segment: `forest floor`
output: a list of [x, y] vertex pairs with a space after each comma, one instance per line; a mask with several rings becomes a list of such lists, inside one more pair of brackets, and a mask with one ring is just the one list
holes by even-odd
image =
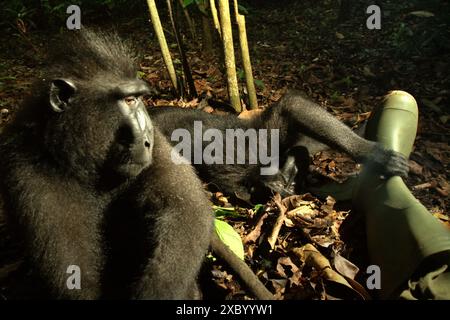
[[[260, 8], [248, 8], [247, 29], [259, 104], [263, 108], [278, 100], [287, 89], [298, 89], [353, 128], [360, 126], [389, 90], [405, 90], [412, 94], [419, 104], [420, 116], [417, 138], [410, 159], [410, 175], [406, 181], [407, 185], [428, 210], [450, 228], [449, 202], [450, 116], [448, 106], [450, 102], [450, 52], [432, 42], [421, 48], [420, 37], [411, 38], [404, 32], [405, 26], [413, 30], [427, 18], [411, 16], [400, 7], [391, 11], [389, 17], [384, 19], [381, 30], [370, 30], [366, 28], [364, 11], [343, 23], [337, 24], [335, 8], [323, 6], [313, 1], [292, 2], [284, 7], [274, 5]], [[221, 194], [213, 194], [212, 200], [244, 239], [246, 260], [268, 284], [277, 297], [288, 299], [358, 298], [371, 295], [350, 280], [351, 285], [336, 289], [329, 283], [329, 279], [316, 270], [321, 258], [329, 260], [335, 271], [363, 284], [366, 278], [364, 271], [368, 264], [363, 216], [354, 214], [349, 202], [336, 202], [333, 198], [320, 199], [309, 193], [282, 200], [276, 197], [262, 207], [241, 208]], [[47, 35], [32, 32], [0, 43], [0, 129], [13, 115], [17, 105], [26, 94], [44, 59], [42, 49]], [[195, 108], [201, 104], [201, 99], [186, 101], [174, 99], [170, 94], [170, 82], [150, 26], [138, 19], [120, 27], [120, 32], [132, 38], [144, 55], [141, 69], [144, 78], [161, 93], [148, 98], [149, 105], [172, 105]], [[225, 78], [218, 51], [207, 53], [201, 49], [200, 42], [188, 38], [185, 42], [197, 90], [200, 96], [225, 101], [227, 95]], [[333, 181], [341, 181], [360, 169], [346, 155], [327, 151], [314, 156], [312, 170]], [[245, 293], [226, 269], [216, 263], [211, 263], [206, 276], [215, 280], [215, 287], [205, 284], [215, 295], [228, 298], [246, 298]], [[267, 245], [267, 238], [274, 233], [273, 226], [281, 211], [288, 211], [274, 246]], [[313, 243], [323, 255], [320, 259], [308, 259], [304, 244]], [[0, 260], [10, 260], [8, 250], [0, 253]], [[180, 64], [175, 48], [171, 46], [177, 68]], [[3, 274], [10, 271], [0, 264], [0, 280]], [[241, 89], [245, 83], [239, 70]], [[208, 107], [208, 112], [221, 112]]]

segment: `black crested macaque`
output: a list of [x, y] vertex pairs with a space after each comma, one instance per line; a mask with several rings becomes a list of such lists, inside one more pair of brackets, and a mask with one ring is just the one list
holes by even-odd
[[[193, 164], [202, 180], [209, 183], [210, 187], [248, 201], [264, 201], [271, 192], [278, 192], [284, 196], [296, 192], [298, 188], [302, 188], [304, 182], [301, 176], [309, 168], [310, 155], [329, 146], [348, 153], [354, 160], [370, 165], [383, 176], [388, 177], [398, 175], [404, 177], [408, 174], [408, 161], [401, 153], [381, 147], [378, 143], [364, 139], [355, 133], [348, 127], [318, 105], [304, 98], [298, 92], [290, 91], [275, 104], [266, 109], [259, 115], [251, 119], [241, 119], [233, 115], [215, 115], [198, 110], [167, 107], [157, 107], [149, 108], [149, 113], [154, 122], [173, 145], [178, 146], [184, 142], [178, 135], [172, 135], [175, 130], [182, 128], [195, 135], [195, 131], [200, 131], [203, 136], [202, 149], [206, 150], [211, 142], [220, 139], [224, 147], [211, 152], [213, 159], [208, 162], [202, 161], [194, 162], [194, 157], [189, 154], [184, 156]], [[261, 169], [268, 165], [258, 160], [255, 164], [250, 162], [250, 155], [263, 151], [269, 154], [270, 145], [274, 139], [270, 135], [271, 129], [278, 129], [279, 155], [273, 155], [280, 168], [271, 174], [261, 174]], [[234, 131], [236, 145], [245, 142], [244, 150], [234, 146], [234, 164], [226, 164], [227, 143], [229, 130]], [[253, 139], [250, 130], [267, 129], [268, 144], [261, 144], [260, 140]], [[236, 154], [245, 153], [245, 164], [236, 164]], [[199, 149], [192, 140], [191, 151]], [[214, 158], [215, 153], [222, 154], [224, 159]], [[220, 134], [212, 133], [211, 129], [219, 130]], [[185, 149], [180, 148], [182, 155]]]
[[[213, 236], [213, 213], [201, 183], [190, 165], [175, 165], [172, 160], [170, 145], [149, 116], [142, 101], [142, 96], [150, 91], [147, 84], [137, 78], [132, 53], [116, 35], [106, 34], [84, 30], [72, 39], [66, 39], [62, 49], [50, 60], [50, 65], [16, 115], [0, 136], [0, 195], [3, 199], [8, 220], [24, 239], [29, 263], [52, 297], [70, 299], [128, 298], [143, 299], [195, 299], [200, 297], [196, 278], [211, 241], [220, 250], [224, 245]], [[272, 299], [270, 292], [251, 273], [252, 279], [246, 281], [259, 298]], [[76, 270], [80, 271], [80, 282], [74, 280]], [[239, 266], [250, 269], [241, 261]]]

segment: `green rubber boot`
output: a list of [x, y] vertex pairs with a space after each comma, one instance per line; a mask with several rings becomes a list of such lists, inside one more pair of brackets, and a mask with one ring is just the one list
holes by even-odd
[[[438, 292], [430, 298], [450, 298], [450, 274], [447, 266], [450, 264], [450, 230], [428, 212], [426, 208], [412, 195], [400, 177], [393, 177], [386, 180], [381, 180], [376, 173], [370, 172], [370, 168], [364, 168], [353, 191], [353, 200], [356, 207], [366, 215], [367, 240], [370, 259], [372, 264], [379, 266], [381, 271], [381, 281], [380, 298], [398, 298], [402, 287], [410, 280], [410, 288], [412, 277], [422, 270], [422, 279], [432, 271], [441, 270], [441, 274], [446, 273], [435, 287]], [[409, 94], [402, 91], [392, 91], [385, 97], [382, 108], [375, 111], [368, 124], [366, 134], [367, 139], [380, 141], [384, 147], [389, 148], [409, 156], [415, 139], [418, 120], [418, 110], [416, 100]], [[435, 269], [425, 270], [430, 264], [430, 260]], [[427, 286], [427, 282], [415, 283], [415, 285]], [[434, 288], [421, 288], [426, 292]]]

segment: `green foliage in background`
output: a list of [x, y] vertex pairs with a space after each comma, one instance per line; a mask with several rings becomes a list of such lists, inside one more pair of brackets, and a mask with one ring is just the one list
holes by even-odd
[[[450, 49], [450, 5], [442, 6], [442, 0], [415, 0], [404, 3], [391, 2], [385, 6], [385, 11], [397, 11], [401, 13], [401, 18], [396, 21], [392, 27], [392, 31], [388, 40], [395, 52], [399, 55], [409, 54], [434, 55]], [[384, 18], [389, 19], [389, 16]]]
[[144, 6], [146, 1], [110, 0], [64, 0], [60, 1], [44, 0], [37, 0], [33, 1], [27, 0], [9, 0], [2, 4], [2, 10], [0, 12], [0, 27], [17, 29], [22, 27], [29, 28], [38, 28], [41, 26], [47, 26], [64, 25], [68, 15], [66, 12], [68, 6], [73, 5], [79, 5], [83, 14], [91, 14], [96, 16], [103, 15], [123, 15], [132, 10], [138, 6]]

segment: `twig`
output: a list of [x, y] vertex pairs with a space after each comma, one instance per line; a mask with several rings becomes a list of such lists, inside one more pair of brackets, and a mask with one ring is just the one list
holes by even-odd
[[[176, 19], [174, 17], [176, 14], [177, 6], [172, 6], [172, 0], [166, 0], [167, 3], [169, 14], [170, 19], [175, 36], [182, 64], [183, 72], [188, 86], [189, 92], [189, 98], [196, 97], [198, 96], [193, 80], [192, 75], [186, 55], [186, 51], [183, 44], [179, 30]], [[180, 87], [180, 92], [184, 91], [184, 88]]]
[[284, 222], [287, 210], [285, 206], [281, 204], [281, 198], [280, 194], [277, 193], [274, 198], [274, 202], [277, 206], [280, 212], [278, 217], [273, 228], [272, 232], [268, 238], [268, 242], [272, 250], [273, 249], [274, 249], [279, 233]]
[[436, 183], [430, 182], [425, 182], [427, 183], [423, 183], [412, 187], [414, 188], [411, 189], [416, 190], [422, 190], [426, 189], [433, 188], [436, 186]]

